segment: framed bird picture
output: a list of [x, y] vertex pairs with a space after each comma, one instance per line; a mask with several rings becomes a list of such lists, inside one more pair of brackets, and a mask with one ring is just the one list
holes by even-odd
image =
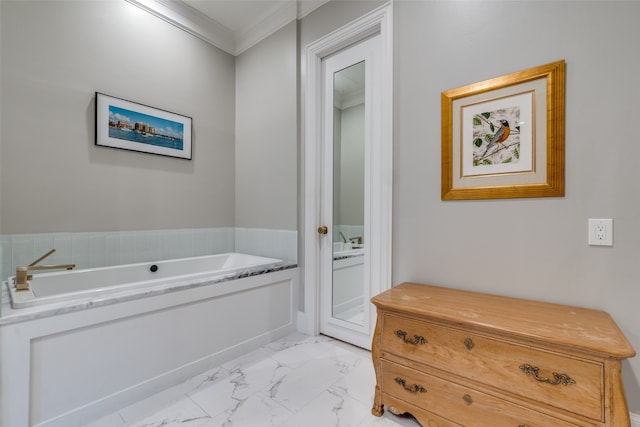
[[564, 109], [565, 61], [552, 63], [442, 92], [442, 200], [485, 199], [564, 196]]

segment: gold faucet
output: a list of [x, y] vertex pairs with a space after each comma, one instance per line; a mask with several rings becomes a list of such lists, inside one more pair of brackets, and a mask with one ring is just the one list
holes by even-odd
[[25, 267], [17, 267], [14, 281], [16, 290], [20, 291], [25, 290], [29, 290], [29, 285], [28, 280], [32, 280], [32, 275], [27, 274], [29, 271], [38, 270], [44, 270], [63, 269], [70, 270], [75, 268], [75, 264], [49, 265], [36, 265], [41, 261], [54, 253], [57, 249], [53, 249], [48, 252]]

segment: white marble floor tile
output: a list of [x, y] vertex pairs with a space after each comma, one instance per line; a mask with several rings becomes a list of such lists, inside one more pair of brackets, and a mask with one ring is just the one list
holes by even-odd
[[288, 420], [282, 427], [357, 427], [370, 409], [362, 403], [346, 395], [330, 390], [324, 390], [319, 396]]
[[361, 358], [356, 361], [354, 369], [333, 384], [329, 389], [335, 390], [348, 395], [366, 405], [372, 406], [376, 382], [375, 379], [375, 374], [372, 363], [370, 359]]
[[244, 367], [234, 369], [225, 379], [188, 395], [209, 414], [215, 415], [236, 406], [237, 402], [241, 402], [261, 391], [270, 392], [292, 369], [285, 366], [273, 359], [268, 358]]
[[238, 369], [242, 369], [264, 360], [272, 356], [276, 351], [273, 350], [265, 346], [223, 364], [222, 367], [223, 368], [230, 372]]
[[126, 425], [133, 427], [153, 427], [178, 426], [199, 427], [210, 421], [211, 416], [205, 412], [190, 399], [184, 398], [179, 401], [152, 415], [146, 418], [131, 424]]
[[162, 391], [127, 407], [119, 411], [122, 417], [128, 422], [133, 422], [143, 418], [170, 405], [175, 403], [181, 399], [188, 393], [196, 391], [229, 376], [229, 372], [221, 368], [214, 368], [173, 387]]
[[[335, 350], [335, 346], [332, 340], [324, 336], [312, 337], [305, 337], [301, 339], [288, 339], [277, 341], [267, 346], [269, 348], [277, 351], [272, 357], [276, 360], [287, 366], [294, 367], [299, 366], [311, 360], [323, 357], [326, 352]], [[296, 338], [301, 334], [296, 334], [295, 337]]]
[[398, 417], [386, 411], [381, 418], [371, 415], [375, 378], [370, 352], [324, 336], [310, 337], [297, 332], [234, 360], [196, 376], [181, 384], [144, 399], [137, 403], [87, 425], [86, 427], [153, 427], [177, 425], [195, 427], [421, 427], [412, 417]]
[[297, 367], [283, 378], [276, 388], [272, 389], [270, 397], [292, 411], [298, 411], [356, 367], [360, 358], [349, 352], [343, 350], [337, 358], [331, 351], [324, 351], [324, 356], [309, 361]]
[[294, 414], [274, 401], [270, 399], [261, 393], [257, 393], [245, 399], [238, 400], [234, 406], [229, 408], [202, 426], [205, 427], [279, 427]]

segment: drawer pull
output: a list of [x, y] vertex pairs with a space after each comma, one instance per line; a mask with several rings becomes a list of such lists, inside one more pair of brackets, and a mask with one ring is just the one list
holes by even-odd
[[427, 389], [422, 386], [418, 384], [414, 384], [410, 386], [406, 385], [406, 380], [400, 377], [396, 377], [395, 382], [402, 386], [406, 391], [413, 393], [426, 393]]
[[565, 386], [575, 384], [576, 382], [566, 374], [559, 374], [553, 371], [554, 381], [547, 377], [541, 377], [538, 375], [539, 371], [539, 368], [526, 364], [520, 366], [520, 369], [527, 375], [532, 375], [537, 381], [544, 382], [548, 383], [552, 385], [557, 385], [561, 384]]
[[519, 427], [530, 427], [527, 425], [519, 425]]
[[466, 338], [464, 342], [466, 348], [470, 351], [474, 348], [475, 345], [472, 339], [470, 338]]
[[471, 396], [467, 394], [466, 393], [463, 397], [464, 402], [468, 405], [471, 405], [473, 402], [473, 400]]
[[423, 337], [415, 334], [413, 340], [407, 338], [407, 332], [402, 330], [397, 330], [396, 329], [395, 334], [398, 338], [402, 339], [404, 343], [414, 345], [422, 345], [427, 343], [428, 341]]

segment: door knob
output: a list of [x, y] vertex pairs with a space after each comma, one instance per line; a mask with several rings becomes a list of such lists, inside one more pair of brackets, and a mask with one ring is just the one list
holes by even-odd
[[318, 228], [318, 233], [324, 235], [328, 233], [328, 227], [326, 226], [321, 226], [319, 227]]

